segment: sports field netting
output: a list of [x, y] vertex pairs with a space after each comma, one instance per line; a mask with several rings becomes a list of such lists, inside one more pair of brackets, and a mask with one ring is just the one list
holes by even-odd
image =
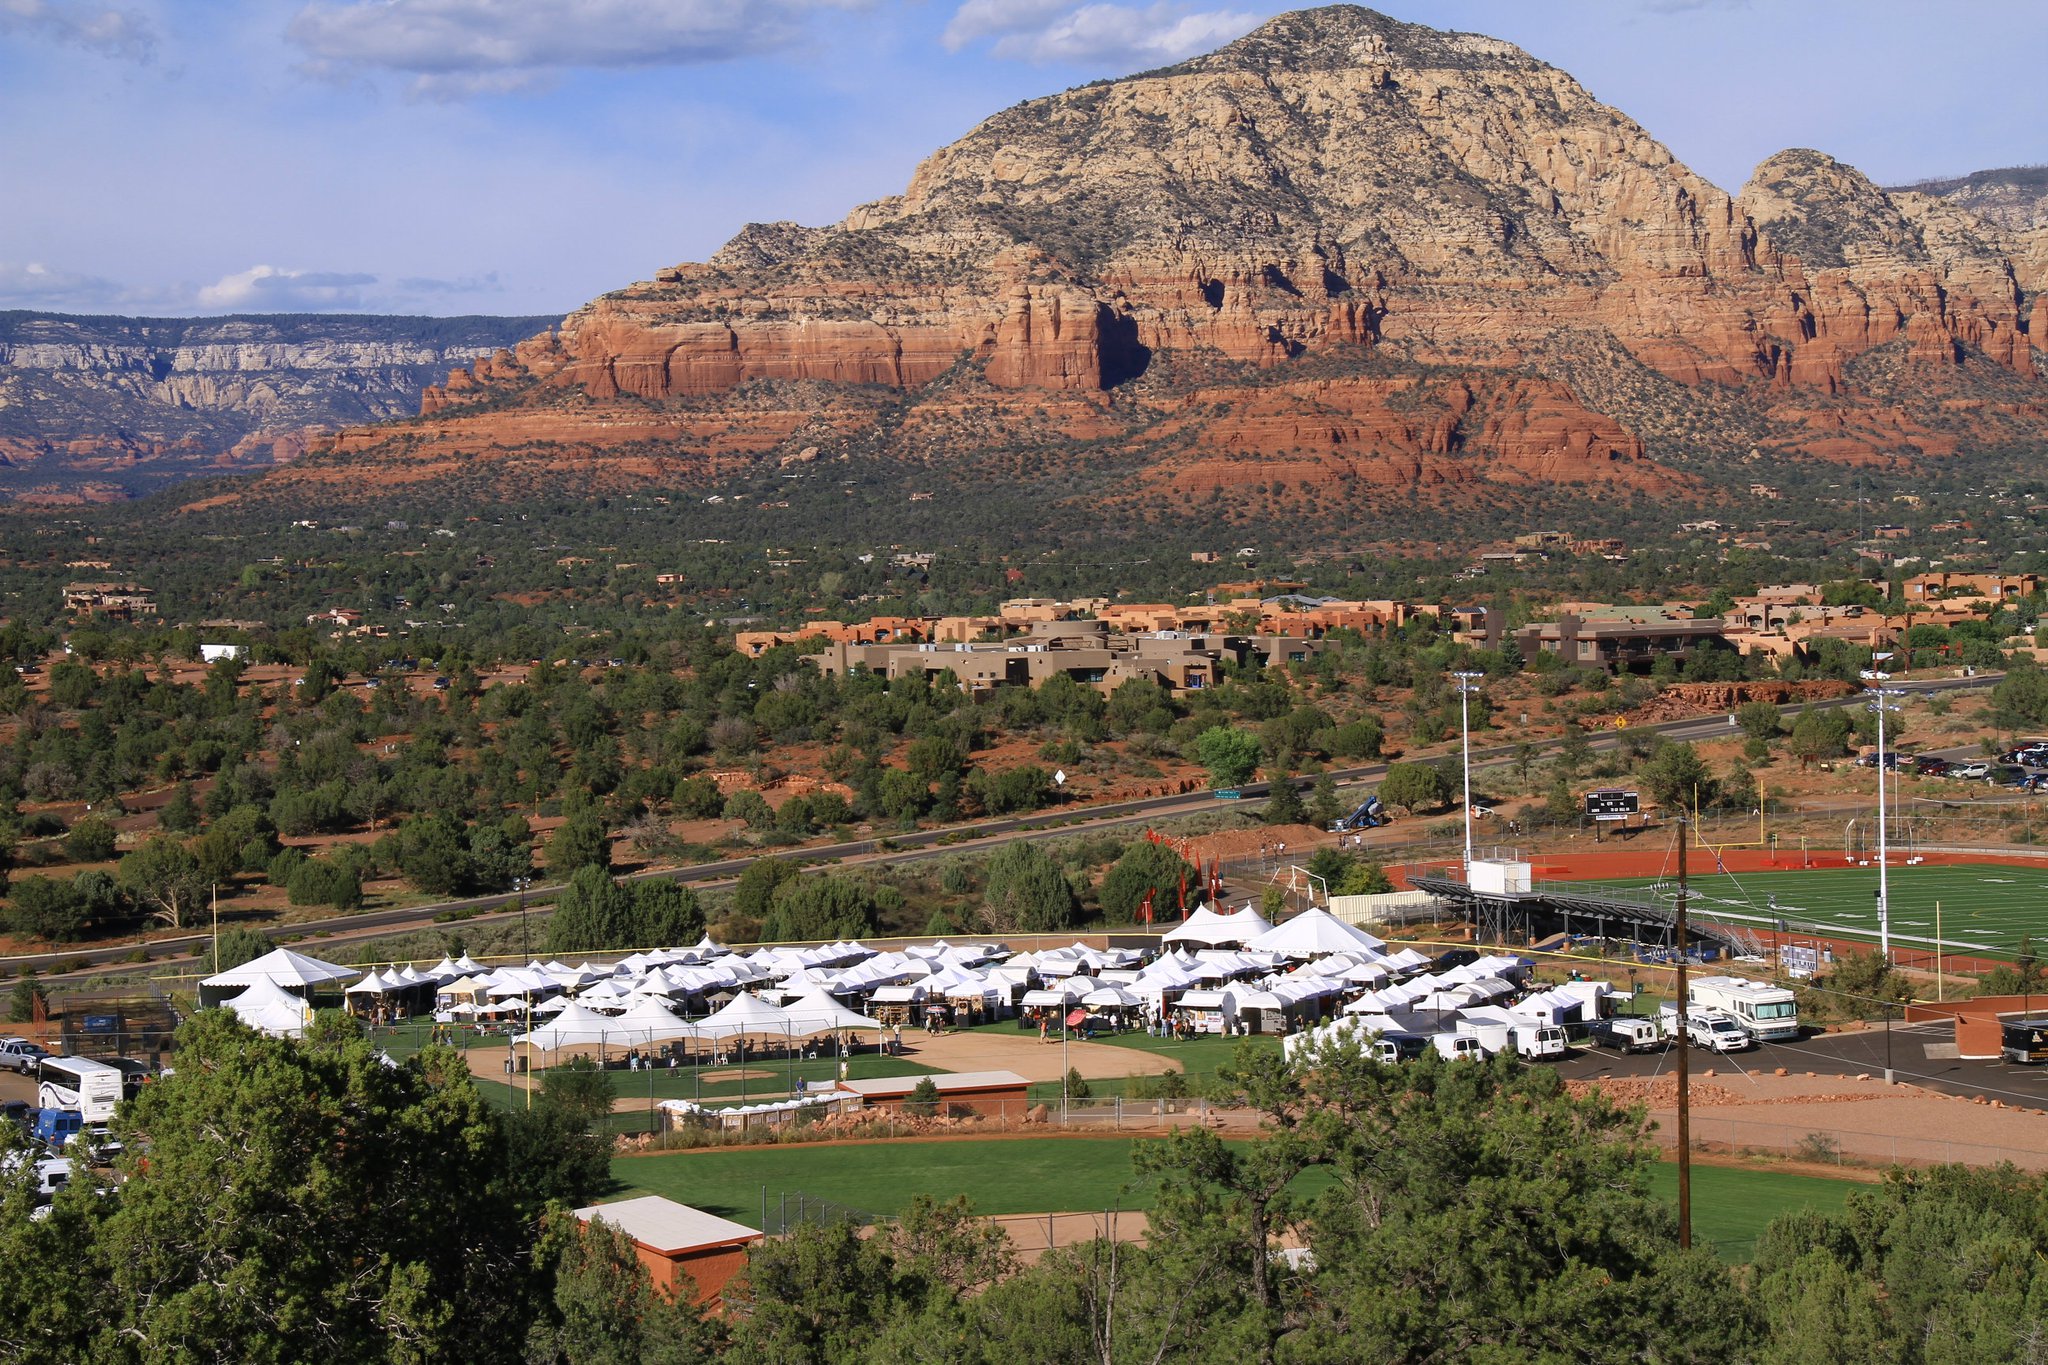
[[[1985, 864], [1947, 865], [1908, 862], [1901, 857], [1889, 868], [1890, 928], [1896, 958], [1901, 948], [1932, 951], [1936, 943], [1938, 902], [1940, 943], [1944, 951], [2009, 958], [2027, 936], [2037, 948], [2048, 945], [2048, 869]], [[1873, 867], [1695, 873], [1689, 879], [1689, 905], [1701, 918], [1722, 918], [1750, 928], [1822, 932], [1830, 936], [1875, 941], [1878, 936], [1878, 871]], [[1648, 895], [1667, 902], [1676, 898], [1676, 878], [1635, 878], [1595, 881], [1545, 882], [1546, 886], [1635, 898]]]

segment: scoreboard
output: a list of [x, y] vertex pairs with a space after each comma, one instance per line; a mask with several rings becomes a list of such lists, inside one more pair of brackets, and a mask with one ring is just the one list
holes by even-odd
[[1639, 795], [1636, 791], [1621, 789], [1601, 789], [1588, 792], [1584, 799], [1586, 815], [1597, 820], [1621, 820], [1638, 813], [1640, 808]]

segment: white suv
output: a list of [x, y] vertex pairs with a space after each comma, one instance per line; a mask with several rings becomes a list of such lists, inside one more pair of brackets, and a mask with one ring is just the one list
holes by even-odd
[[1753, 1039], [1731, 1015], [1717, 1011], [1704, 1011], [1690, 1014], [1687, 1019], [1687, 1037], [1691, 1045], [1719, 1053], [1724, 1053], [1745, 1050], [1753, 1045]]

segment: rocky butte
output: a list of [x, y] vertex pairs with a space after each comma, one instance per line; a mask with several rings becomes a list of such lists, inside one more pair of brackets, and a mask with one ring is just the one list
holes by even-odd
[[2038, 441], [2048, 429], [2039, 347], [2048, 336], [2048, 254], [2037, 231], [1936, 188], [1891, 194], [1818, 151], [1781, 152], [1733, 196], [1686, 169], [1647, 130], [1508, 42], [1405, 24], [1345, 5], [1286, 15], [1206, 57], [1016, 105], [926, 159], [901, 194], [860, 206], [835, 225], [752, 224], [705, 263], [677, 265], [589, 303], [556, 327], [453, 373], [407, 422], [348, 431], [270, 482], [279, 489], [344, 478], [368, 488], [462, 476], [520, 488], [572, 467], [586, 480], [682, 482], [767, 461], [852, 455], [1057, 480], [1059, 463], [1114, 450], [1134, 471], [1113, 496], [1263, 484], [1298, 498], [1482, 503], [1494, 489], [1567, 487], [1658, 497], [1702, 495], [1739, 460], [1804, 458], [1902, 468], [1965, 449]]

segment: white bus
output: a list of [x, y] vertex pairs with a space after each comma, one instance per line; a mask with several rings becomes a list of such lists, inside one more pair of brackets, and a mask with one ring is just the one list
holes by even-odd
[[116, 1067], [88, 1059], [59, 1056], [45, 1056], [38, 1065], [38, 1104], [40, 1108], [68, 1110], [79, 1113], [83, 1122], [90, 1124], [104, 1124], [113, 1118], [116, 1106], [123, 1094], [123, 1075]]

